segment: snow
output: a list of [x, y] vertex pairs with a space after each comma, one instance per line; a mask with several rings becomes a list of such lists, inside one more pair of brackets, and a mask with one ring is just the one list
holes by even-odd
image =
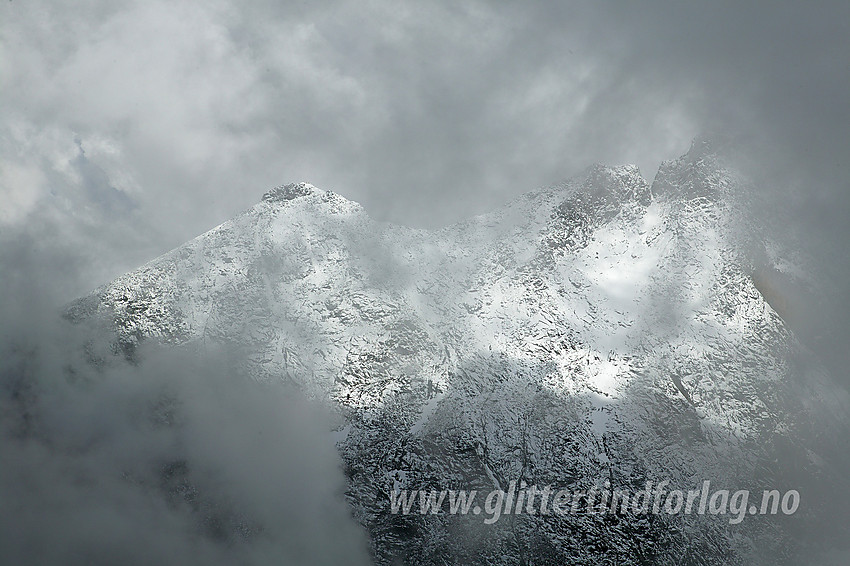
[[[739, 186], [735, 178], [698, 148], [701, 153], [663, 165], [651, 190], [634, 167], [593, 167], [569, 182], [527, 194], [501, 210], [432, 232], [372, 221], [360, 205], [305, 183], [276, 188], [245, 213], [109, 284], [92, 296], [97, 311], [115, 321], [119, 342], [141, 337], [175, 343], [239, 343], [249, 354], [246, 368], [259, 380], [292, 382], [347, 421], [331, 436], [347, 462], [369, 461], [376, 474], [402, 489], [423, 478], [455, 477], [465, 460], [441, 461], [458, 448], [473, 447], [482, 464], [468, 472], [496, 485], [496, 477], [517, 477], [522, 472], [518, 445], [543, 474], [559, 478], [566, 468], [559, 454], [569, 454], [569, 467], [588, 481], [601, 469], [641, 454], [642, 473], [696, 485], [701, 477], [733, 481], [747, 474], [766, 431], [792, 432], [794, 422], [779, 401], [789, 397], [782, 347], [790, 335], [750, 282], [735, 253], [741, 227], [723, 200]], [[438, 430], [443, 444], [433, 457], [417, 443]], [[686, 443], [678, 428], [690, 423], [697, 429]], [[673, 376], [680, 380], [693, 405], [674, 387]], [[786, 257], [774, 244], [768, 257]], [[813, 447], [807, 459], [822, 466]], [[356, 488], [373, 479], [353, 478]], [[380, 504], [364, 500], [362, 510]]]

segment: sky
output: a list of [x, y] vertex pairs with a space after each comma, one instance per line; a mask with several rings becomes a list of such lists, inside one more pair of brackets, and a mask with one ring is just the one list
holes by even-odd
[[65, 260], [58, 295], [69, 300], [177, 246], [255, 204], [266, 189], [301, 180], [360, 202], [374, 218], [419, 227], [441, 226], [495, 208], [521, 193], [565, 179], [594, 163], [636, 163], [650, 181], [661, 161], [684, 154], [695, 136], [722, 134], [743, 140], [771, 188], [781, 185], [798, 221], [832, 237], [844, 231], [848, 200], [846, 133], [850, 124], [850, 5], [842, 1], [799, 3], [733, 2], [690, 3], [546, 2], [347, 2], [119, 1], [89, 0], [73, 3], [11, 0], [0, 7], [0, 226], [5, 241], [28, 241], [27, 248], [62, 249]]

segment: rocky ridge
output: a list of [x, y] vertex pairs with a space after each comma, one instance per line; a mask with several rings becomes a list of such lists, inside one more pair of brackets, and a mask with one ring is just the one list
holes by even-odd
[[327, 403], [337, 418], [336, 441], [348, 480], [347, 496], [355, 516], [368, 530], [378, 564], [667, 564], [752, 564], [756, 555], [768, 563], [797, 563], [794, 522], [755, 517], [731, 528], [726, 517], [642, 515], [507, 516], [491, 526], [474, 516], [390, 514], [389, 492], [395, 489], [476, 489], [483, 492], [515, 482], [587, 490], [596, 485], [640, 491], [647, 481], [669, 480], [671, 489], [695, 489], [706, 479], [732, 490], [792, 485], [796, 474], [816, 477], [832, 473], [820, 454], [846, 430], [848, 400], [810, 358], [783, 316], [780, 293], [769, 291], [771, 273], [792, 277], [804, 268], [793, 266], [751, 217], [748, 185], [704, 142], [696, 142], [687, 155], [662, 165], [651, 186], [634, 166], [593, 166], [565, 184], [529, 192], [499, 210], [433, 232], [376, 222], [358, 204], [305, 183], [274, 188], [246, 212], [73, 303], [66, 313], [73, 321], [106, 320], [115, 333], [116, 351], [137, 363], [137, 345], [146, 340], [204, 348], [224, 344], [243, 352], [246, 370], [257, 380], [283, 382]]

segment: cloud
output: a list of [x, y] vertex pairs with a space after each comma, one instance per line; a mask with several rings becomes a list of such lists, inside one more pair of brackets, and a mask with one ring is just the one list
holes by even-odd
[[208, 350], [202, 358], [191, 352], [150, 347], [141, 352], [142, 363], [134, 367], [113, 357], [106, 335], [59, 321], [54, 308], [55, 284], [41, 278], [42, 270], [58, 270], [46, 254], [33, 253], [31, 246], [3, 241], [3, 264], [17, 264], [19, 272], [0, 274], [0, 292], [21, 302], [3, 302], [0, 313], [0, 446], [4, 460], [0, 475], [3, 504], [0, 510], [0, 541], [6, 560], [17, 563], [109, 564], [113, 563], [250, 564], [369, 564], [366, 538], [343, 499], [345, 482], [322, 408], [277, 385], [262, 385], [240, 375], [238, 357], [232, 352]]
[[[417, 225], [438, 225], [489, 209], [522, 192], [562, 179], [594, 162], [637, 162], [649, 177], [661, 161], [684, 152], [692, 138], [703, 131], [728, 131], [770, 141], [771, 153], [762, 163], [833, 182], [845, 146], [839, 126], [849, 85], [840, 55], [846, 50], [846, 6], [842, 3], [782, 7], [722, 2], [698, 7], [653, 2], [633, 7], [580, 2], [558, 7], [545, 3], [510, 5], [434, 3], [413, 7], [380, 1], [280, 7], [273, 4], [126, 2], [116, 4], [92, 1], [78, 9], [43, 1], [26, 10], [14, 2], [4, 6], [3, 43], [10, 56], [3, 70], [5, 108], [30, 128], [64, 130], [65, 144], [106, 140], [122, 155], [121, 174], [137, 186], [142, 215], [160, 238], [159, 248], [177, 244], [256, 201], [264, 188], [302, 178], [362, 202], [376, 217]], [[825, 188], [818, 192], [827, 202], [835, 192]]]

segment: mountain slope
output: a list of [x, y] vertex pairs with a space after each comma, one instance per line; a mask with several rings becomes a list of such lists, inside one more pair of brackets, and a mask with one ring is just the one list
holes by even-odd
[[647, 563], [750, 564], [768, 548], [765, 563], [796, 562], [795, 523], [776, 517], [751, 517], [731, 530], [726, 516], [606, 515], [510, 515], [489, 526], [473, 515], [393, 515], [388, 497], [392, 489], [504, 489], [512, 482], [583, 489], [604, 485], [638, 491], [648, 481], [670, 480], [671, 489], [695, 489], [705, 480], [728, 489], [787, 488], [804, 477], [824, 477], [833, 472], [823, 456], [846, 428], [848, 398], [836, 389], [789, 327], [774, 275], [792, 273], [783, 254], [752, 218], [749, 187], [702, 141], [685, 156], [662, 165], [651, 188], [634, 167], [592, 167], [565, 184], [528, 193], [497, 211], [433, 232], [374, 222], [358, 204], [303, 183], [274, 189], [248, 211], [72, 304], [66, 315], [76, 321], [108, 319], [124, 357], [138, 362], [137, 345], [145, 340], [202, 347], [225, 344], [243, 353], [247, 370], [258, 380], [283, 381], [328, 404], [338, 417], [337, 443], [349, 482], [348, 500], [369, 533], [380, 564], [504, 563], [639, 564]]

